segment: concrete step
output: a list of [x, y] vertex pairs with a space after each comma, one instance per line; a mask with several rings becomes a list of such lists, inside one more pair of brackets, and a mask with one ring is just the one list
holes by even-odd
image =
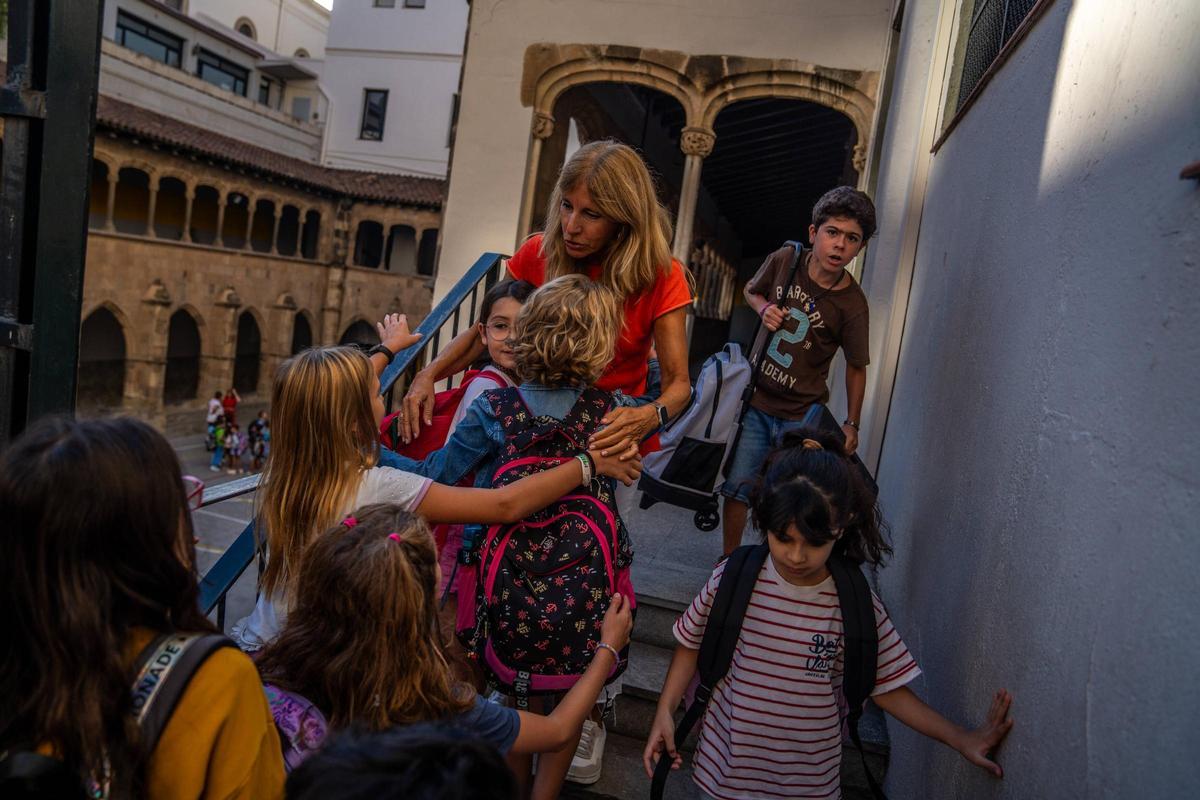
[[631, 638], [634, 640], [673, 650], [676, 644], [672, 631], [674, 625], [680, 614], [687, 608], [687, 604], [660, 598], [648, 593], [639, 592], [637, 598], [638, 605], [635, 623]]
[[[650, 781], [645, 774], [642, 759], [644, 740], [620, 735], [610, 729], [607, 736], [602, 774], [599, 782], [586, 786], [567, 782], [559, 796], [568, 800], [640, 800], [649, 796]], [[665, 800], [694, 800], [699, 797], [699, 791], [691, 779], [690, 761], [686, 759], [683, 768], [672, 775], [667, 783], [664, 795]]]

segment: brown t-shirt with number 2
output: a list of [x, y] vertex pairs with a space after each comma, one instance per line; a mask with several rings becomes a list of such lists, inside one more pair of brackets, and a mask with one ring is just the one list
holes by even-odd
[[766, 350], [758, 364], [759, 373], [751, 405], [768, 414], [785, 419], [800, 419], [811, 404], [828, 401], [827, 377], [830, 363], [840, 345], [849, 365], [864, 367], [869, 363], [868, 301], [854, 278], [848, 275], [849, 284], [829, 292], [809, 278], [807, 267], [812, 251], [804, 251], [791, 286], [786, 287], [795, 249], [787, 245], [771, 254], [749, 283], [749, 291], [778, 304], [782, 302], [789, 312], [780, 329], [772, 334], [763, 327], [755, 348], [761, 348], [766, 333]]

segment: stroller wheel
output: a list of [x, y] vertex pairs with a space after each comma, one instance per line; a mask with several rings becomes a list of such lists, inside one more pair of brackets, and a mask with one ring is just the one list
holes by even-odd
[[694, 523], [698, 529], [705, 532], [715, 530], [720, 522], [719, 514], [715, 510], [707, 509], [698, 511], [694, 514]]

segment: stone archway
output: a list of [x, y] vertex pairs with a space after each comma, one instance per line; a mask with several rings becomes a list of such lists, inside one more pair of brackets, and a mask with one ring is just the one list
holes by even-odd
[[675, 232], [674, 255], [682, 261], [687, 260], [703, 162], [715, 146], [714, 120], [724, 107], [737, 101], [758, 98], [796, 98], [828, 106], [851, 118], [858, 134], [853, 162], [861, 175], [867, 149], [879, 78], [878, 72], [831, 69], [791, 59], [772, 59], [693, 54], [620, 45], [561, 44], [539, 43], [530, 45], [525, 53], [520, 102], [532, 110], [530, 146], [517, 237], [528, 229], [532, 216], [542, 144], [554, 132], [554, 103], [571, 87], [597, 82], [630, 83], [652, 88], [675, 97], [684, 109], [686, 123], [680, 137], [680, 148], [686, 156]]

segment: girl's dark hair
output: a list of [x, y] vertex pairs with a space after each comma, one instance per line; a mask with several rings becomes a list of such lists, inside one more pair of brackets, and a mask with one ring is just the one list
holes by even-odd
[[116, 785], [139, 796], [148, 753], [142, 752], [131, 712], [133, 674], [131, 630], [198, 632], [215, 630], [199, 611], [192, 528], [178, 460], [166, 439], [147, 424], [128, 418], [81, 421], [53, 418], [35, 424], [0, 456], [0, 515], [6, 527], [0, 541], [0, 681], [0, 751], [48, 746], [80, 776], [100, 776], [107, 762]]
[[[887, 525], [883, 520], [874, 496], [859, 474], [857, 468], [845, 454], [838, 436], [821, 430], [806, 428], [785, 434], [781, 444], [767, 456], [750, 499], [753, 525], [765, 535], [770, 531], [784, 532], [793, 524], [811, 545], [820, 546], [830, 541], [840, 528], [841, 534], [833, 550], [857, 563], [880, 564], [892, 550], [887, 541]], [[816, 443], [820, 447], [804, 446], [806, 440]]]
[[514, 776], [494, 747], [464, 731], [445, 724], [418, 724], [375, 733], [358, 729], [341, 734], [298, 767], [287, 779], [286, 794], [293, 800], [314, 800], [335, 797], [345, 800], [436, 800], [440, 798], [457, 798], [461, 800], [516, 800], [517, 790]]
[[506, 279], [500, 281], [491, 287], [484, 295], [477, 320], [486, 324], [490, 316], [493, 305], [501, 299], [512, 298], [523, 304], [537, 287], [525, 280]]

